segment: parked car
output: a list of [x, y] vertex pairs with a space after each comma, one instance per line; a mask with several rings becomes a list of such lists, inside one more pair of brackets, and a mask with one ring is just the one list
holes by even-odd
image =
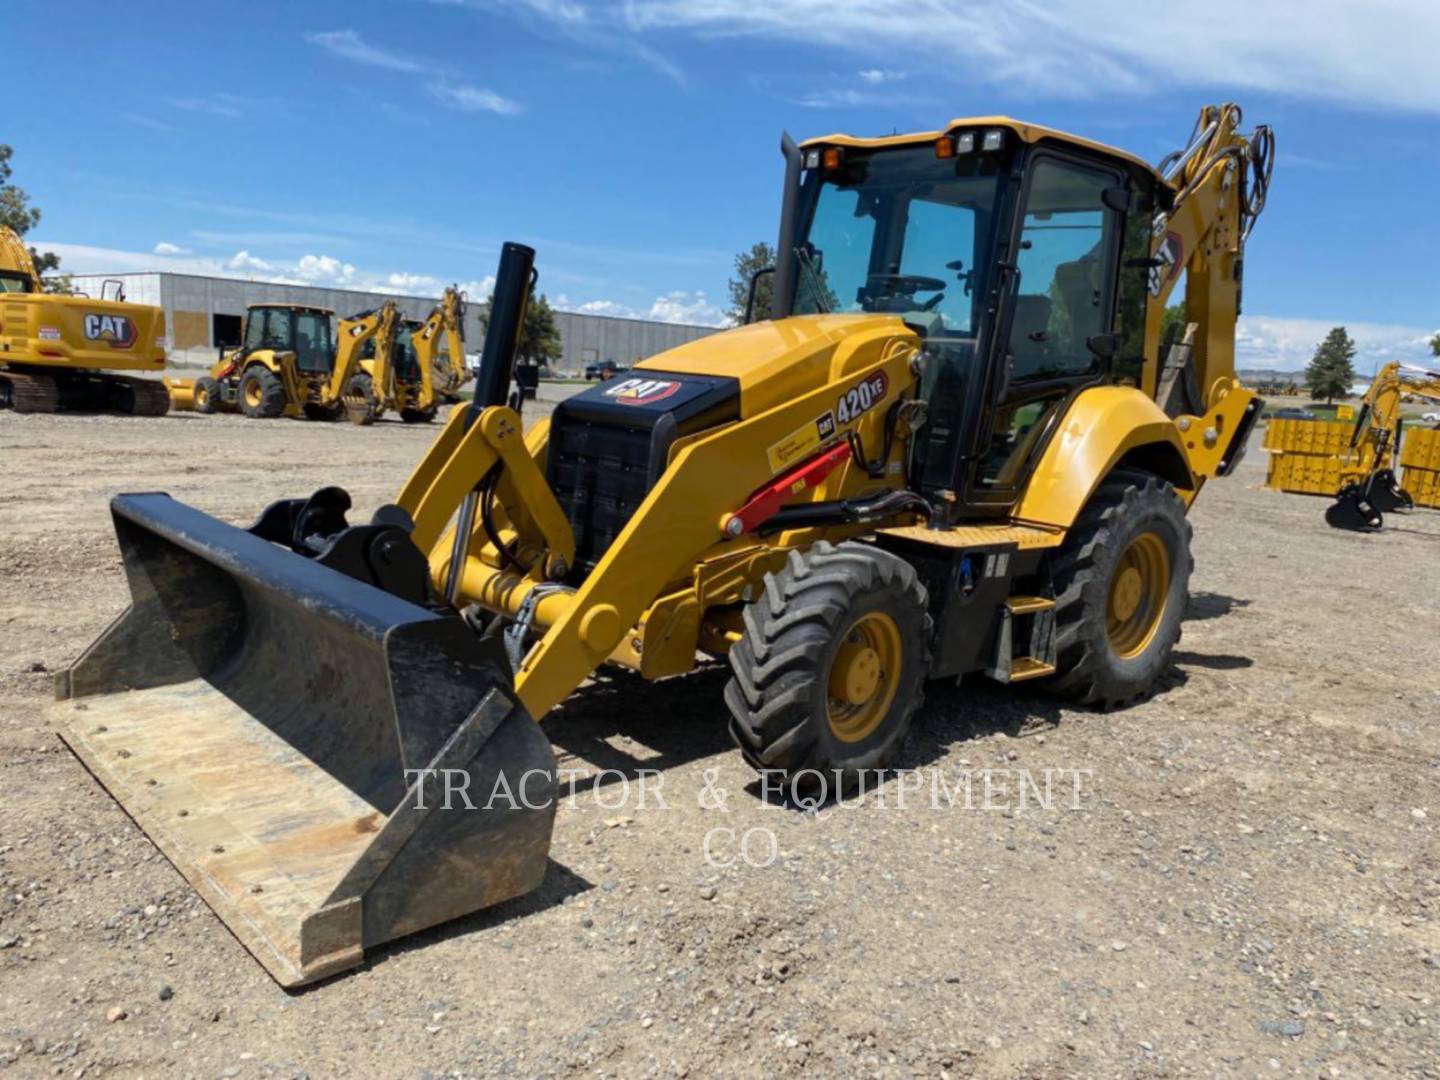
[[1440, 412], [1432, 411], [1422, 415], [1421, 420], [1425, 423], [1440, 423]]
[[1308, 409], [1293, 407], [1278, 409], [1273, 415], [1273, 418], [1280, 419], [1309, 420], [1313, 420], [1317, 418], [1315, 413]]
[[602, 380], [626, 373], [631, 369], [621, 366], [612, 361], [607, 360], [602, 362], [593, 362], [585, 365], [584, 376], [586, 381], [598, 379]]

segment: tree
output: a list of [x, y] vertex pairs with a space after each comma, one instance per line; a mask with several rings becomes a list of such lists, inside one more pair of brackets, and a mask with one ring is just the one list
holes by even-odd
[[1312, 397], [1321, 398], [1328, 404], [1338, 397], [1349, 396], [1356, 377], [1352, 362], [1356, 354], [1356, 348], [1345, 327], [1334, 327], [1319, 346], [1305, 372], [1305, 384]]
[[[0, 225], [7, 226], [22, 237], [41, 221], [41, 210], [29, 205], [31, 199], [27, 191], [9, 182], [13, 172], [10, 162], [14, 148], [0, 143]], [[31, 246], [29, 252], [39, 274], [59, 268], [60, 257], [50, 252], [41, 253]], [[68, 277], [63, 283], [68, 287]]]
[[1440, 356], [1440, 333], [1437, 333], [1429, 342], [1433, 355]]
[[[730, 305], [726, 315], [735, 326], [745, 322], [752, 278], [756, 271], [775, 266], [776, 254], [773, 246], [765, 242], [760, 242], [736, 255], [734, 261], [734, 275], [728, 282]], [[757, 320], [768, 318], [771, 310], [773, 274], [762, 276], [756, 285], [753, 317]]]
[[1172, 326], [1178, 324], [1179, 328], [1176, 332], [1176, 341], [1183, 337], [1185, 327], [1187, 322], [1185, 308], [1183, 303], [1168, 305], [1163, 312], [1160, 340], [1162, 344], [1167, 340]]
[[[517, 361], [545, 366], [550, 365], [563, 356], [563, 342], [556, 323], [554, 310], [543, 293], [537, 297], [532, 294], [527, 306], [519, 344], [517, 348]], [[488, 332], [490, 314], [493, 297], [492, 293], [480, 314], [481, 326]]]

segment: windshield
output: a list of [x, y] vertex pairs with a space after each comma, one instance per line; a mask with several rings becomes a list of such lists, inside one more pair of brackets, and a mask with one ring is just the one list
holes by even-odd
[[305, 371], [330, 371], [333, 359], [333, 347], [331, 339], [331, 325], [329, 315], [318, 312], [302, 311], [296, 313], [296, 332], [295, 347], [297, 367]]
[[28, 293], [31, 289], [31, 281], [27, 276], [0, 271], [0, 293]]
[[947, 159], [937, 158], [932, 146], [854, 154], [817, 182], [815, 173], [808, 179], [809, 229], [796, 252], [797, 274], [793, 313], [846, 312], [931, 313], [934, 330], [950, 337], [974, 334], [991, 259], [992, 228], [999, 181], [999, 164], [993, 155], [970, 154]]

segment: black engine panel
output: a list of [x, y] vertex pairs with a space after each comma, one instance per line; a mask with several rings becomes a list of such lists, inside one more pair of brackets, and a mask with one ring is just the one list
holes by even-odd
[[672, 443], [681, 436], [740, 419], [740, 384], [733, 378], [636, 371], [605, 381], [557, 405], [552, 415], [546, 477], [569, 519], [576, 541], [576, 574], [583, 578], [597, 563], [658, 480], [666, 465]]

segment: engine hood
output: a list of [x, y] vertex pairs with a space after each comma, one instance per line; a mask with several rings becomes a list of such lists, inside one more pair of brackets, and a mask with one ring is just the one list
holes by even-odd
[[747, 418], [824, 384], [838, 375], [831, 370], [836, 351], [849, 340], [866, 334], [915, 339], [915, 334], [897, 316], [866, 314], [844, 315], [832, 314], [799, 316], [750, 324], [697, 340], [656, 355], [634, 366], [636, 371], [735, 379], [740, 387], [740, 417]]

